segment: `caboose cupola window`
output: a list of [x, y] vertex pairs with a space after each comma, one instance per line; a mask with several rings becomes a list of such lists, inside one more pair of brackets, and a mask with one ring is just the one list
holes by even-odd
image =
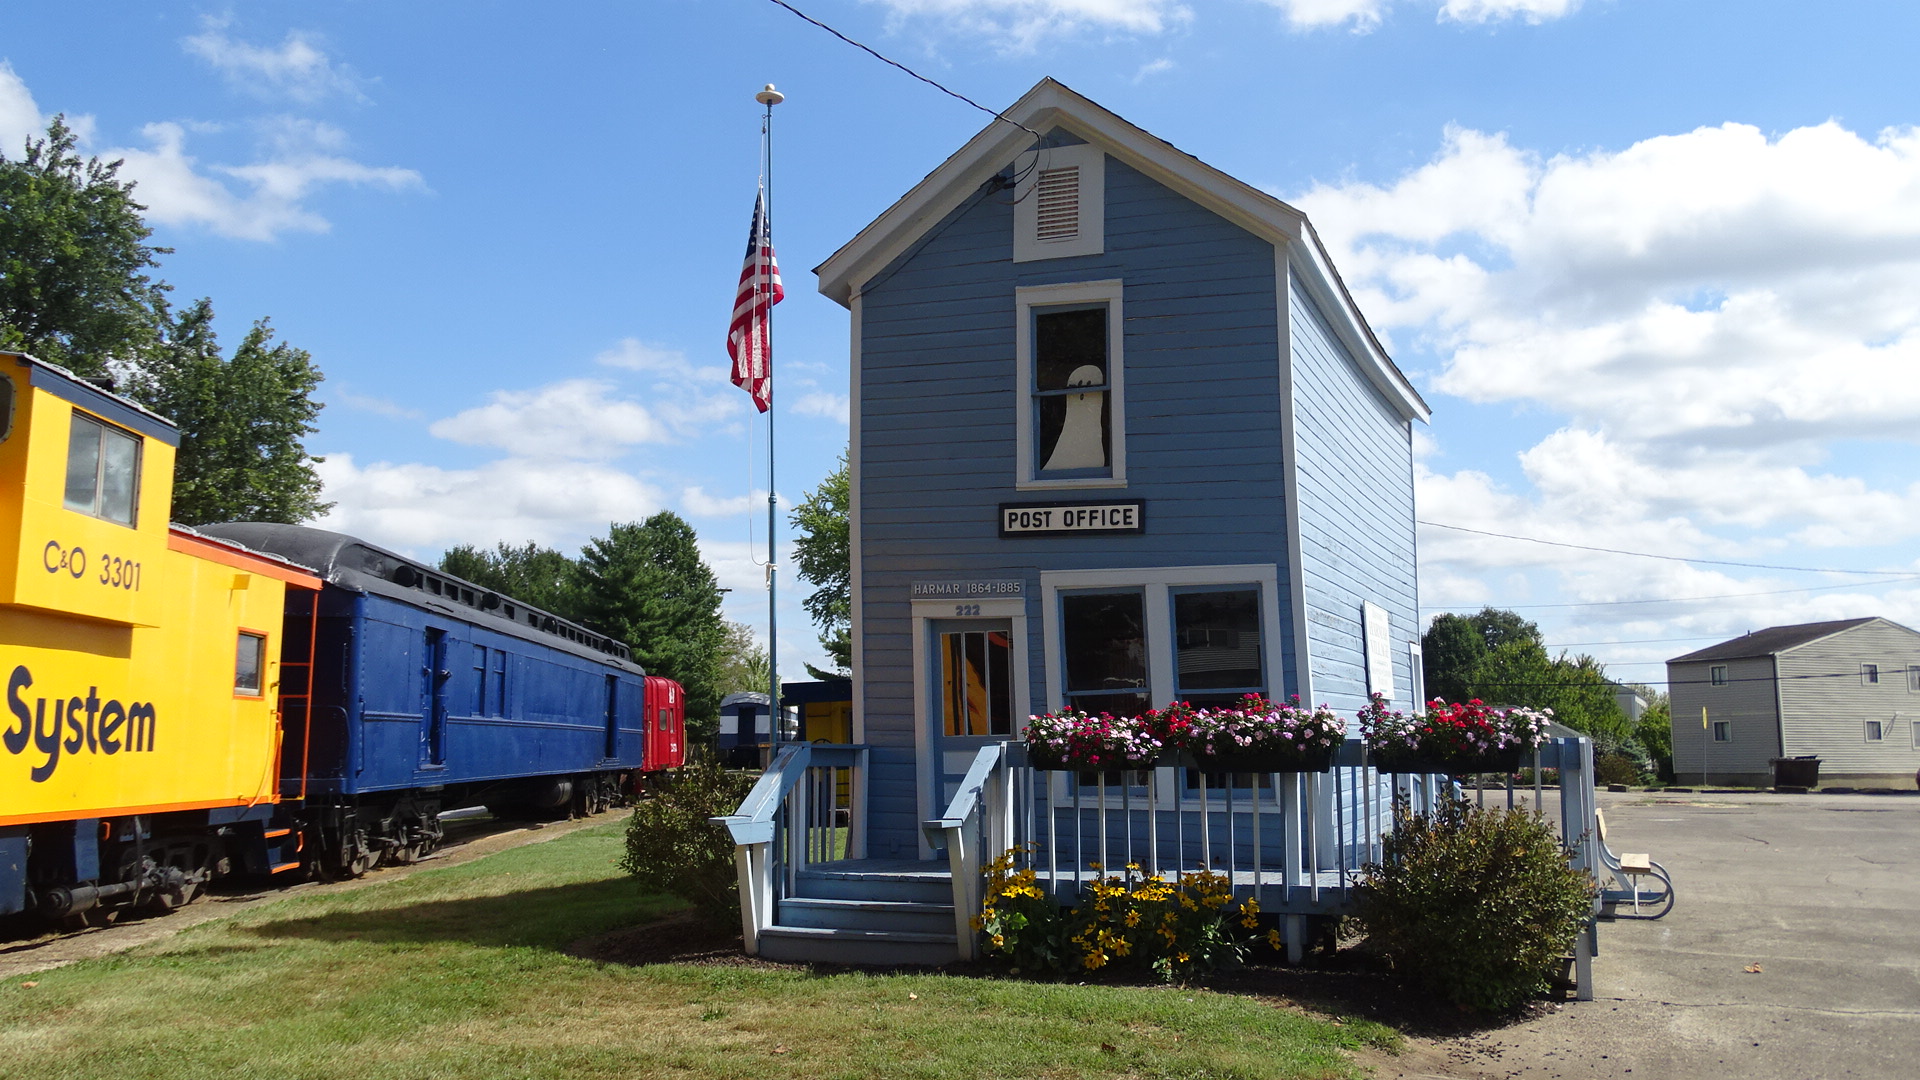
[[72, 416], [64, 501], [66, 508], [131, 526], [135, 524], [141, 457], [140, 438], [77, 411]]

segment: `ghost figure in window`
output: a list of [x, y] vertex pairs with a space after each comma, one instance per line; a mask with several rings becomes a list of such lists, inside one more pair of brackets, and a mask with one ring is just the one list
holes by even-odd
[[[1107, 465], [1104, 435], [1104, 389], [1066, 395], [1063, 426], [1052, 452], [1042, 468], [1049, 470], [1099, 468]], [[1067, 387], [1100, 385], [1105, 380], [1101, 367], [1088, 364], [1074, 368], [1067, 380]]]

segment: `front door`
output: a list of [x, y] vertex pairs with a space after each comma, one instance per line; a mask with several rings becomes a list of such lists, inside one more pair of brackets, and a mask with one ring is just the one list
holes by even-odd
[[445, 764], [445, 742], [448, 711], [448, 686], [451, 676], [448, 635], [445, 630], [430, 627], [426, 632], [425, 665], [423, 669], [423, 717], [425, 724], [422, 734], [422, 765], [441, 766]]
[[926, 684], [932, 693], [928, 711], [936, 774], [937, 813], [945, 810], [979, 749], [991, 742], [1009, 740], [1016, 734], [1013, 627], [1010, 619], [979, 618], [928, 620], [930, 668]]

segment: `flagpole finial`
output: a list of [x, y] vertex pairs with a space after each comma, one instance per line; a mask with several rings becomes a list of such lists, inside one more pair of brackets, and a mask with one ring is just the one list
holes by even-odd
[[774, 84], [769, 83], [765, 85], [764, 89], [755, 94], [755, 100], [760, 103], [769, 107], [783, 102], [785, 98], [784, 94], [776, 90]]

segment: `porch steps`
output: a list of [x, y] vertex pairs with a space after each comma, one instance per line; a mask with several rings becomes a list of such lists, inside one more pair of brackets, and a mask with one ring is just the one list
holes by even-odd
[[772, 960], [880, 965], [935, 965], [953, 962], [958, 956], [950, 875], [944, 864], [898, 860], [863, 860], [816, 864], [796, 874], [795, 894], [777, 902], [776, 922], [759, 932], [759, 953]]

